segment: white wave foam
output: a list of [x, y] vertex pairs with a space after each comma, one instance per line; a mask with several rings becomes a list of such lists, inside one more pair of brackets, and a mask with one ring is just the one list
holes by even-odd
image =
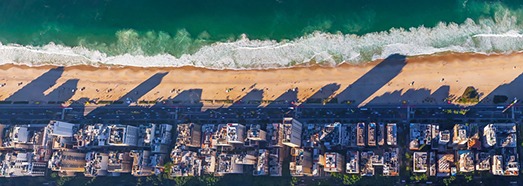
[[[523, 50], [523, 36], [520, 32], [523, 27], [517, 24], [517, 19], [507, 11], [498, 15], [494, 20], [486, 19], [475, 22], [470, 19], [461, 24], [451, 23], [441, 23], [432, 28], [423, 27], [404, 29], [392, 29], [386, 32], [370, 33], [362, 36], [337, 34], [315, 33], [292, 40], [279, 42], [272, 40], [250, 40], [247, 36], [243, 36], [238, 40], [230, 42], [219, 42], [204, 46], [192, 54], [184, 54], [178, 57], [167, 54], [159, 54], [151, 56], [146, 56], [141, 52], [135, 52], [121, 55], [111, 56], [105, 53], [80, 46], [76, 47], [70, 47], [58, 45], [51, 43], [42, 47], [7, 44], [0, 44], [0, 64], [11, 63], [34, 65], [61, 65], [65, 66], [82, 64], [95, 65], [103, 64], [148, 67], [163, 67], [194, 66], [221, 69], [225, 68], [232, 69], [267, 68], [287, 67], [292, 65], [309, 62], [312, 60], [329, 65], [334, 65], [343, 62], [356, 63], [385, 58], [390, 55], [396, 53], [410, 56], [430, 54], [449, 51], [456, 52], [475, 52], [479, 53], [510, 52]], [[132, 45], [139, 51], [144, 51], [138, 45]]]

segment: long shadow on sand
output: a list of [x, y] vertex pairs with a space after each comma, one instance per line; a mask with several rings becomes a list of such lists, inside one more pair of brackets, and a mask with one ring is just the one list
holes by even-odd
[[[93, 110], [89, 112], [88, 116], [93, 113], [96, 113], [96, 111], [114, 107], [126, 107], [130, 106], [130, 102], [137, 101], [143, 96], [149, 92], [160, 84], [164, 76], [165, 76], [169, 73], [157, 73], [152, 76], [131, 90], [126, 94], [119, 99], [118, 100], [115, 104], [110, 104], [100, 107], [98, 107]], [[83, 103], [91, 100], [87, 98], [81, 98], [78, 102], [77, 104], [73, 105], [72, 106], [79, 109], [81, 113], [85, 111], [85, 106]]]
[[188, 89], [190, 90], [185, 90], [180, 93], [173, 98], [172, 99], [168, 99], [174, 104], [182, 103], [187, 104], [196, 104], [201, 103], [202, 89]]
[[274, 101], [266, 106], [267, 107], [271, 107], [277, 105], [287, 104], [291, 104], [297, 102], [298, 98], [298, 88], [294, 89], [290, 89], [285, 92], [275, 99], [274, 100]]
[[119, 99], [117, 100], [119, 101], [123, 101], [124, 106], [125, 105], [129, 105], [131, 103], [129, 102], [137, 101], [142, 97], [160, 84], [162, 80], [168, 73], [166, 72], [164, 73], [157, 73], [152, 76], [143, 82], [123, 96]]
[[311, 96], [306, 99], [304, 103], [305, 104], [311, 103], [314, 104], [322, 103], [325, 100], [331, 97], [340, 87], [340, 85], [335, 83], [331, 83], [331, 84], [326, 85], [321, 88]]
[[357, 105], [360, 104], [368, 98], [400, 73], [406, 64], [406, 57], [402, 55], [397, 54], [393, 54], [385, 59], [380, 63], [353, 83], [349, 85], [346, 89], [339, 93], [336, 97], [339, 103], [345, 103], [350, 100], [352, 103]]
[[203, 105], [201, 98], [202, 94], [202, 89], [188, 89], [190, 90], [185, 90], [173, 97], [170, 97], [157, 103], [152, 106], [155, 107], [170, 107], [170, 106], [182, 104], [187, 105], [191, 105], [191, 107], [198, 109], [199, 109], [204, 106]]
[[260, 89], [253, 89], [248, 92], [248, 93], [238, 100], [231, 105], [231, 107], [240, 107], [247, 104], [251, 106], [254, 105], [261, 105], [263, 98], [264, 91]]
[[43, 100], [45, 97], [44, 92], [56, 84], [56, 81], [60, 78], [63, 73], [64, 69], [63, 67], [58, 67], [50, 70], [32, 81], [14, 93], [9, 97], [4, 100], [8, 101], [12, 101], [35, 100]]
[[72, 98], [76, 92], [77, 91], [78, 79], [70, 79], [65, 82], [61, 85], [45, 96], [44, 100], [51, 101], [65, 102]]
[[402, 90], [397, 90], [392, 92], [388, 92], [382, 95], [374, 97], [368, 104], [392, 104], [394, 105], [401, 104], [404, 102], [410, 104], [440, 104], [445, 103], [445, 99], [449, 96], [450, 87], [446, 85], [440, 87], [435, 91], [431, 94], [431, 90], [423, 88], [421, 89], [409, 89], [402, 94]]
[[507, 102], [502, 104], [506, 104], [511, 101], [512, 101], [512, 99], [517, 97], [520, 96], [519, 99], [522, 99], [523, 97], [521, 97], [523, 92], [523, 74], [521, 74], [509, 83], [505, 84], [503, 84], [499, 86], [481, 100], [480, 104], [493, 104], [493, 102], [492, 101], [495, 95], [503, 95], [508, 97], [508, 98]]

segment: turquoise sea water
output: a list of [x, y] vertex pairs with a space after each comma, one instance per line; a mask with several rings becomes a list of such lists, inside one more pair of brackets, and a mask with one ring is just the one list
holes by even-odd
[[[338, 63], [343, 61], [358, 62], [381, 58], [392, 53], [403, 53], [407, 55], [415, 55], [446, 51], [465, 52], [511, 52], [523, 49], [523, 40], [520, 36], [523, 26], [523, 1], [517, 0], [494, 1], [462, 0], [433, 1], [429, 0], [404, 0], [400, 1], [380, 0], [222, 0], [74, 0], [70, 1], [50, 0], [0, 0], [0, 42], [5, 46], [18, 46], [0, 50], [0, 62], [16, 62], [29, 61], [34, 64], [43, 63], [68, 63], [62, 60], [85, 62], [85, 60], [121, 64], [131, 61], [131, 65], [143, 66], [152, 65], [168, 66], [191, 65], [239, 68], [283, 66], [314, 60]], [[87, 59], [69, 59], [75, 56], [80, 56]]]

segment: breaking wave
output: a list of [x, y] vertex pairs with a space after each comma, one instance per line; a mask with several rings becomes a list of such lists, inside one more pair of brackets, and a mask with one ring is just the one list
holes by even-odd
[[336, 65], [343, 62], [355, 64], [379, 59], [383, 59], [392, 54], [400, 54], [411, 56], [448, 52], [502, 53], [509, 53], [523, 50], [523, 26], [519, 24], [516, 16], [505, 10], [496, 13], [493, 19], [481, 19], [477, 21], [468, 19], [462, 23], [441, 23], [431, 28], [422, 26], [407, 29], [395, 28], [383, 32], [369, 33], [361, 36], [349, 34], [333, 34], [317, 32], [291, 40], [276, 41], [272, 40], [253, 40], [244, 35], [235, 40], [223, 42], [210, 42], [206, 41], [207, 36], [203, 33], [195, 39], [182, 30], [172, 37], [167, 34], [151, 32], [141, 35], [132, 30], [124, 30], [117, 33], [117, 42], [111, 45], [92, 43], [81, 41], [78, 46], [71, 47], [52, 43], [42, 46], [23, 46], [15, 44], [0, 44], [0, 64], [12, 63], [16, 64], [69, 66], [74, 65], [115, 65], [149, 67], [168, 67], [193, 66], [220, 69], [278, 68], [313, 62], [328, 65]]

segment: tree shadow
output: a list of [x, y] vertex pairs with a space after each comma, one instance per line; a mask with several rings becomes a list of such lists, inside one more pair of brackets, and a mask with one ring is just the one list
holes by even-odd
[[30, 82], [7, 98], [4, 100], [9, 101], [16, 101], [37, 100], [41, 100], [45, 98], [44, 92], [56, 84], [56, 82], [62, 75], [65, 67], [58, 67], [51, 69], [37, 78]]
[[354, 104], [360, 104], [368, 98], [400, 73], [406, 64], [406, 56], [397, 54], [393, 54], [385, 59], [377, 65], [372, 69], [366, 73], [340, 93], [336, 97], [339, 102], [342, 103], [349, 101]]

